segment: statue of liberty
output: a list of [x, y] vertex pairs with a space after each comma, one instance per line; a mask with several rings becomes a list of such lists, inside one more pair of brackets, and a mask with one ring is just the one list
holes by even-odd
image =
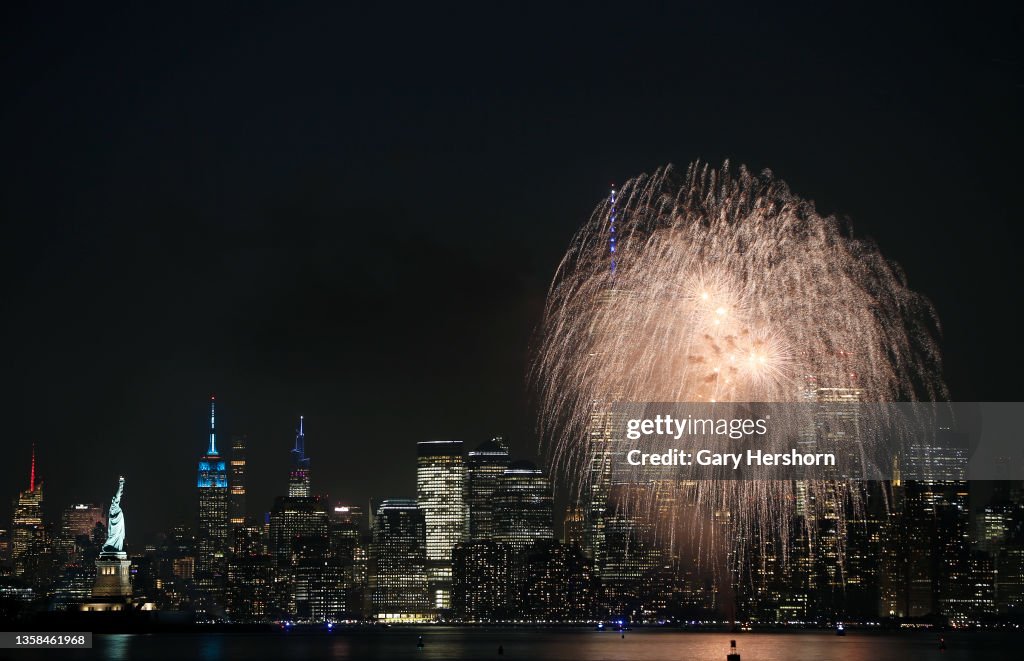
[[111, 554], [123, 552], [125, 533], [125, 528], [124, 515], [120, 505], [120, 501], [123, 491], [125, 479], [122, 475], [119, 480], [119, 484], [115, 494], [112, 498], [109, 510], [107, 539], [102, 547], [101, 554]]

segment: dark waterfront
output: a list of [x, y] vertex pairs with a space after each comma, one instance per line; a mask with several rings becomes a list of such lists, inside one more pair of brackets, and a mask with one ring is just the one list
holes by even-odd
[[[896, 661], [1016, 658], [1024, 636], [1014, 632], [910, 632], [894, 634], [852, 632], [843, 638], [827, 632], [759, 633], [703, 633], [654, 630], [627, 631], [623, 639], [619, 633], [584, 630], [478, 629], [446, 627], [424, 627], [342, 631], [331, 634], [223, 634], [97, 635], [92, 651], [42, 651], [18, 653], [14, 658], [192, 659], [213, 661], [223, 659], [422, 659], [443, 660], [466, 659], [497, 659], [543, 661], [610, 661], [725, 660], [730, 639], [735, 639], [743, 661]], [[947, 650], [938, 649], [939, 635], [946, 637]], [[421, 650], [416, 645], [421, 634], [425, 643]], [[505, 653], [498, 655], [499, 644]]]

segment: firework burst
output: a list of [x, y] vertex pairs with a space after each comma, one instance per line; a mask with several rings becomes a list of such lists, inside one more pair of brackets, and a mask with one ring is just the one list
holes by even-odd
[[[854, 237], [849, 227], [833, 217], [824, 217], [770, 173], [731, 172], [727, 162], [719, 171], [695, 162], [683, 173], [670, 166], [632, 180], [598, 206], [576, 235], [558, 269], [549, 292], [532, 377], [539, 393], [539, 422], [557, 474], [585, 492], [593, 475], [595, 420], [615, 402], [801, 402], [835, 392], [857, 401], [913, 401], [945, 398], [936, 345], [937, 319], [927, 299], [909, 289], [900, 268], [883, 257], [873, 242]], [[709, 519], [725, 511], [740, 532], [785, 527], [801, 490], [835, 490], [834, 484], [708, 480], [693, 486], [692, 501]]]

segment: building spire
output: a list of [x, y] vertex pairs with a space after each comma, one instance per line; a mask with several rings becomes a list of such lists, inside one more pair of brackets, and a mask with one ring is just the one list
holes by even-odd
[[610, 195], [610, 207], [609, 248], [611, 271], [614, 274], [616, 270], [616, 245], [617, 241], [616, 230], [617, 211], [616, 200], [616, 192], [614, 183], [613, 182]]
[[300, 466], [306, 461], [304, 449], [304, 416], [300, 415], [300, 420], [296, 435], [295, 444], [293, 451], [296, 466]]
[[210, 403], [210, 434], [208, 455], [217, 455], [216, 443], [215, 424], [215, 396], [211, 394]]
[[307, 497], [311, 496], [309, 472], [310, 459], [305, 456], [304, 437], [304, 416], [300, 416], [299, 425], [296, 432], [295, 445], [291, 452], [293, 465], [289, 478], [288, 496], [293, 497]]
[[34, 493], [35, 487], [35, 443], [33, 440], [32, 445], [31, 459], [30, 478], [30, 482], [29, 491]]

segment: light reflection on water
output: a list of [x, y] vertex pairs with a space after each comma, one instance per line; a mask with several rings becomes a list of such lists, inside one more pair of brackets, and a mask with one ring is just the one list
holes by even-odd
[[[658, 630], [637, 630], [624, 633], [581, 630], [477, 629], [426, 627], [422, 628], [341, 631], [330, 634], [184, 634], [96, 636], [93, 658], [118, 659], [201, 659], [211, 661], [223, 659], [418, 659], [437, 661], [456, 659], [499, 659], [503, 661], [649, 661], [702, 660], [725, 661], [730, 639], [735, 639], [743, 661], [947, 661], [1019, 658], [1015, 653], [1024, 641], [1022, 633], [988, 632], [944, 633], [948, 649], [939, 650], [937, 633], [918, 632], [891, 634], [852, 632], [843, 638], [824, 632], [760, 633], [699, 633]], [[416, 648], [419, 635], [424, 637], [424, 648]]]
[[123, 634], [113, 634], [105, 637], [105, 640], [101, 643], [94, 636], [94, 647], [100, 645], [104, 645], [106, 649], [106, 657], [112, 661], [120, 661], [129, 659], [128, 653], [133, 640], [134, 636]]

